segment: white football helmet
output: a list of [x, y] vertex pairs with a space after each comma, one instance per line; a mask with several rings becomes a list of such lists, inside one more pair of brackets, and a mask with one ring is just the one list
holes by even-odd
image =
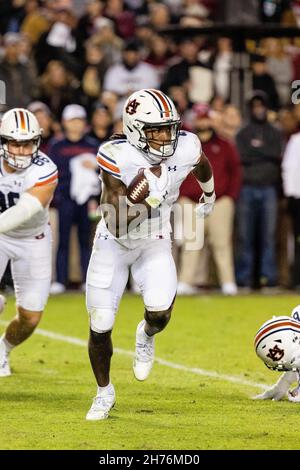
[[[180, 127], [181, 122], [174, 104], [170, 98], [160, 91], [155, 89], [143, 89], [133, 93], [127, 100], [123, 109], [123, 131], [130, 143], [138, 149], [143, 151], [151, 162], [158, 163], [174, 154], [177, 146]], [[159, 150], [154, 149], [151, 145], [151, 141], [155, 143], [155, 139], [146, 138], [145, 129], [157, 128], [161, 126], [169, 126], [171, 133], [171, 139], [168, 143], [161, 145]]]
[[[23, 108], [14, 108], [5, 113], [2, 118], [0, 129], [0, 155], [7, 161], [8, 165], [17, 170], [23, 170], [29, 167], [32, 163], [37, 154], [40, 144], [42, 131], [35, 115]], [[13, 141], [20, 144], [32, 141], [32, 152], [29, 156], [20, 155], [16, 155], [9, 152], [8, 147], [8, 141]]]
[[300, 323], [295, 321], [291, 317], [285, 316], [278, 316], [271, 319], [264, 323], [258, 331], [255, 337], [255, 350], [257, 355], [265, 364], [268, 368], [281, 371], [296, 371], [300, 369]]

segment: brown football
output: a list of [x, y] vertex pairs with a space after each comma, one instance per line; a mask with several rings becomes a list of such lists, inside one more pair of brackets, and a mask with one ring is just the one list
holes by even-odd
[[[138, 204], [144, 201], [148, 197], [149, 193], [148, 182], [144, 174], [144, 169], [141, 169], [137, 175], [133, 179], [127, 188], [127, 192], [126, 195], [129, 202], [133, 204]], [[159, 177], [161, 174], [161, 166], [153, 166], [149, 168], [152, 173]]]

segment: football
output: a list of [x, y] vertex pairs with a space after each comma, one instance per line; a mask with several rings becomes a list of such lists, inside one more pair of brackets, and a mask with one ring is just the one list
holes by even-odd
[[[137, 204], [142, 202], [148, 197], [149, 193], [148, 182], [144, 174], [144, 169], [141, 169], [128, 186], [126, 195], [128, 201], [132, 204]], [[158, 166], [153, 166], [149, 168], [152, 173], [159, 177], [161, 174], [161, 168], [158, 164]]]

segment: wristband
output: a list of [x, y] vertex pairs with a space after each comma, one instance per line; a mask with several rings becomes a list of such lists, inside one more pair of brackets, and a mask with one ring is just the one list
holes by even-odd
[[206, 193], [212, 193], [214, 190], [214, 179], [213, 174], [210, 179], [208, 181], [204, 182], [199, 181], [201, 189]]

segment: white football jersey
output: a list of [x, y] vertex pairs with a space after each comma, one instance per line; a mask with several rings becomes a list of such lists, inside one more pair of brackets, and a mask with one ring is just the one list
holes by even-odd
[[[164, 161], [168, 169], [171, 183], [169, 192], [166, 198], [157, 210], [157, 215], [145, 221], [139, 226], [138, 230], [130, 232], [126, 238], [134, 239], [145, 238], [153, 238], [158, 237], [169, 238], [171, 231], [170, 217], [173, 204], [175, 203], [179, 196], [179, 190], [182, 183], [199, 161], [202, 152], [201, 148], [201, 144], [198, 138], [195, 134], [185, 131], [181, 131], [179, 137], [177, 147], [173, 155]], [[97, 157], [97, 161], [100, 168], [121, 181], [128, 187], [131, 182], [141, 169], [153, 166], [146, 158], [142, 151], [139, 150], [123, 139], [107, 141], [100, 146]], [[105, 224], [102, 218], [99, 225], [101, 232], [105, 229]]]
[[[27, 169], [20, 171], [16, 171], [12, 173], [7, 173], [4, 168], [3, 162], [3, 158], [0, 158], [0, 214], [16, 204], [22, 193], [32, 188], [37, 187], [56, 182], [58, 177], [57, 167], [44, 153], [39, 152], [33, 163]], [[18, 238], [33, 237], [40, 235], [44, 230], [49, 220], [48, 207], [46, 207], [28, 221], [24, 223], [17, 228], [4, 234], [7, 236]]]

